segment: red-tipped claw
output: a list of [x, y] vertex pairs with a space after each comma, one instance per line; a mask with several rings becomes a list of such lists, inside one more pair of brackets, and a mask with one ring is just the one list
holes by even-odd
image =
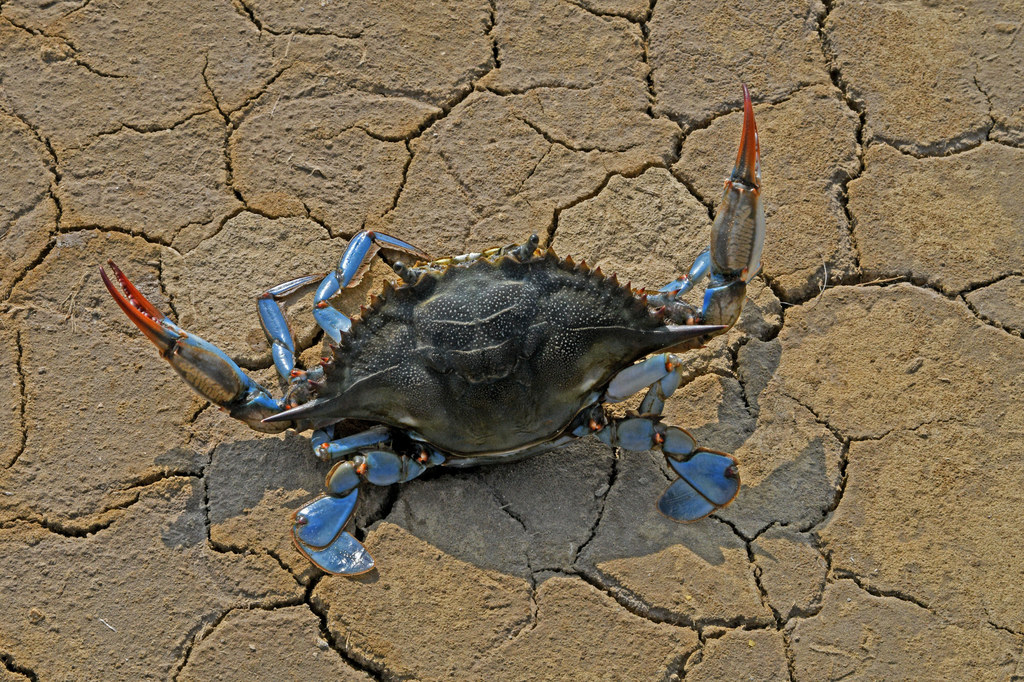
[[165, 359], [178, 340], [185, 335], [162, 313], [136, 288], [112, 260], [108, 260], [108, 264], [124, 291], [119, 291], [114, 285], [103, 268], [100, 268], [100, 275], [108, 291], [129, 319], [155, 344]]
[[266, 390], [254, 382], [220, 349], [197, 336], [186, 333], [147, 300], [112, 261], [107, 262], [123, 291], [119, 291], [101, 266], [100, 275], [107, 289], [128, 318], [157, 346], [161, 355], [193, 390], [211, 402], [230, 411], [233, 416], [246, 422], [258, 430], [275, 431], [287, 428], [289, 424], [283, 423], [267, 426], [260, 422], [263, 418], [281, 411], [281, 406], [271, 398]]
[[724, 283], [740, 280], [747, 282], [755, 276], [760, 269], [760, 258], [765, 235], [764, 212], [759, 200], [760, 181], [759, 144], [752, 103], [748, 89], [744, 85], [744, 122], [736, 162], [730, 177], [726, 180], [723, 198], [712, 229], [711, 248], [712, 273], [723, 278]]
[[743, 84], [744, 108], [744, 122], [735, 165], [730, 178], [731, 182], [741, 182], [751, 188], [758, 189], [760, 184], [759, 143], [751, 98], [747, 86]]

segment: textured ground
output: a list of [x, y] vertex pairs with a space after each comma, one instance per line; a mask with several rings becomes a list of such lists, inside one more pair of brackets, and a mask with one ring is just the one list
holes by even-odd
[[[509, 0], [450, 2], [5, 0], [0, 9], [0, 680], [423, 679], [1024, 679], [1024, 339], [1024, 63], [1023, 12], [1016, 0], [891, 2], [775, 0], [749, 5], [701, 0]], [[349, 237], [365, 226], [387, 230], [440, 255], [520, 240], [533, 232], [636, 283], [659, 285], [685, 269], [708, 240], [711, 213], [739, 138], [740, 82], [750, 83], [761, 133], [768, 230], [763, 270], [738, 328], [688, 358], [687, 381], [667, 412], [708, 446], [737, 453], [745, 486], [733, 506], [693, 526], [672, 525], [653, 510], [667, 479], [658, 454], [617, 452], [589, 440], [519, 464], [441, 475], [367, 495], [357, 525], [379, 568], [358, 580], [324, 576], [303, 561], [288, 541], [289, 513], [319, 492], [323, 471], [300, 436], [259, 437], [193, 397], [103, 292], [96, 266], [111, 256], [186, 327], [221, 345], [263, 381], [275, 382], [253, 302], [263, 287], [333, 266]], [[288, 303], [295, 330], [309, 358], [320, 351], [307, 296]], [[355, 308], [388, 271], [382, 267], [338, 305]]]

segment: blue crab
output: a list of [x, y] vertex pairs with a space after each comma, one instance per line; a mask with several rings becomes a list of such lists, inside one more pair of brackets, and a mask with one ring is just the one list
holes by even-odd
[[[302, 277], [269, 289], [258, 298], [258, 311], [276, 367], [290, 388], [277, 400], [215, 346], [181, 329], [147, 300], [111, 261], [107, 261], [124, 292], [119, 291], [101, 267], [101, 276], [113, 298], [193, 390], [258, 431], [310, 430], [314, 453], [323, 460], [337, 461], [326, 476], [326, 493], [294, 513], [292, 533], [296, 548], [327, 573], [354, 575], [369, 571], [375, 563], [366, 550], [345, 528], [355, 509], [360, 482], [388, 485], [413, 479], [432, 466], [460, 467], [526, 457], [592, 434], [606, 444], [632, 450], [659, 448], [678, 477], [657, 501], [658, 510], [673, 521], [695, 521], [730, 503], [740, 488], [737, 464], [730, 455], [699, 447], [689, 432], [661, 421], [665, 400], [682, 383], [678, 352], [699, 346], [734, 325], [741, 311], [748, 282], [758, 273], [765, 228], [759, 196], [759, 148], [750, 95], [744, 87], [744, 121], [737, 158], [712, 229], [711, 244], [682, 276], [653, 293], [623, 285], [585, 264], [559, 258], [534, 235], [524, 243], [434, 261], [408, 242], [378, 232], [362, 231], [350, 241], [337, 267], [320, 281], [314, 297], [314, 318], [332, 342], [332, 355], [310, 370], [296, 369], [294, 341], [277, 300], [317, 281], [318, 276]], [[341, 289], [354, 285], [380, 248], [417, 259], [410, 265], [393, 262], [400, 283], [387, 286], [352, 320], [327, 303]], [[618, 418], [605, 405], [620, 402], [646, 388], [638, 409]], [[709, 280], [700, 309], [685, 303], [681, 297], [707, 275]], [[374, 423], [367, 429], [336, 438], [335, 427], [350, 420]]]

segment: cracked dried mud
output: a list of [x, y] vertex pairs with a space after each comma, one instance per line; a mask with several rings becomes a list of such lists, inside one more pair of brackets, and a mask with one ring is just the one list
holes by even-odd
[[[1019, 197], [1024, 165], [1024, 11], [1013, 1], [769, 0], [749, 9], [713, 0], [503, 0], [455, 2], [0, 0], [0, 584], [0, 680], [482, 679], [619, 680], [1024, 680], [1024, 264], [1024, 216]], [[228, 352], [260, 381], [279, 387], [254, 306], [260, 292], [289, 278], [331, 269], [356, 231], [380, 228], [440, 256], [522, 240], [530, 234], [638, 285], [659, 286], [679, 275], [708, 241], [712, 214], [740, 132], [740, 83], [750, 84], [760, 129], [768, 232], [762, 269], [736, 328], [685, 358], [685, 385], [666, 406], [667, 419], [691, 430], [704, 446], [736, 453], [745, 484], [733, 505], [693, 525], [673, 525], [653, 508], [669, 477], [660, 453], [618, 451], [588, 439], [519, 463], [431, 475], [397, 488], [367, 490], [354, 530], [378, 559], [375, 571], [354, 579], [323, 575], [291, 547], [289, 515], [319, 492], [326, 467], [312, 457], [304, 436], [255, 434], [194, 397], [127, 320], [102, 288], [96, 266], [113, 257], [158, 307]], [[295, 295], [284, 303], [304, 363], [317, 362], [323, 339], [311, 319], [311, 295]], [[379, 264], [336, 304], [353, 313], [392, 272]]]

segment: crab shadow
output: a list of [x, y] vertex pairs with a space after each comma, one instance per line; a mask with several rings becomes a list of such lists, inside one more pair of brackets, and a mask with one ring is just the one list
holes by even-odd
[[[648, 562], [673, 561], [688, 572], [709, 568], [750, 571], [745, 540], [775, 520], [785, 523], [819, 520], [834, 486], [827, 477], [823, 444], [815, 439], [751, 485], [745, 484], [733, 506], [692, 524], [677, 524], [657, 513], [655, 502], [674, 478], [659, 451], [617, 451], [587, 437], [557, 449], [517, 462], [466, 469], [437, 468], [408, 483], [386, 488], [363, 485], [353, 531], [358, 539], [371, 539], [378, 523], [392, 523], [451, 557], [481, 568], [529, 579], [548, 573], [602, 574], [610, 567], [635, 564], [638, 571]], [[195, 505], [204, 507], [209, 538], [215, 545], [243, 551], [267, 551], [292, 557], [285, 562], [300, 569], [305, 563], [290, 544], [291, 515], [322, 492], [323, 479], [330, 466], [313, 458], [307, 437], [289, 433], [282, 435], [214, 444]], [[755, 409], [746, 408], [742, 396], [731, 395], [718, 406], [717, 421], [708, 421], [692, 429], [702, 444], [732, 452], [744, 445], [757, 429], [756, 411], [758, 398], [778, 363], [767, 364], [757, 392], [745, 398]], [[164, 535], [167, 543], [196, 539], [195, 516], [184, 517]], [[805, 488], [818, 491], [813, 500], [802, 499]]]

